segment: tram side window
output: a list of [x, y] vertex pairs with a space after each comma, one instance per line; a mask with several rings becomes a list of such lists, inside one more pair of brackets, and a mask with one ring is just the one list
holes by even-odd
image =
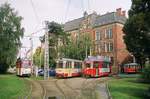
[[102, 68], [108, 68], [109, 67], [109, 63], [105, 62], [104, 62], [102, 66]]
[[75, 62], [74, 64], [74, 68], [81, 68], [82, 64], [83, 63], [78, 62]]
[[63, 62], [59, 62], [57, 65], [57, 68], [63, 68]]
[[72, 68], [71, 62], [66, 62], [66, 68]]
[[94, 62], [93, 67], [94, 68], [98, 68], [99, 64], [99, 62]]

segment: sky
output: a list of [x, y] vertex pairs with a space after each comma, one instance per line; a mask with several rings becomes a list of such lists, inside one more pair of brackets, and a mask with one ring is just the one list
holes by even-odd
[[[60, 23], [64, 23], [70, 20], [71, 20], [82, 17], [83, 16], [83, 12], [86, 11], [89, 13], [96, 11], [98, 15], [99, 14], [102, 15], [108, 12], [112, 12], [116, 11], [117, 8], [122, 8], [122, 10], [126, 10], [126, 13], [130, 8], [131, 4], [131, 0], [0, 0], [0, 5], [5, 3], [6, 2], [10, 3], [11, 7], [13, 7], [18, 13], [18, 15], [23, 17], [22, 23], [22, 27], [26, 28], [25, 29], [25, 34], [24, 32], [25, 37], [22, 40], [23, 47], [21, 50], [21, 54], [23, 54], [28, 50], [30, 49], [31, 45], [29, 38], [25, 36], [29, 36], [34, 33], [33, 37], [33, 41], [34, 49], [38, 46], [40, 46], [39, 36], [41, 36], [45, 34], [44, 30], [41, 30], [44, 27], [44, 21], [54, 21]], [[36, 32], [39, 30], [40, 30], [42, 31]]]

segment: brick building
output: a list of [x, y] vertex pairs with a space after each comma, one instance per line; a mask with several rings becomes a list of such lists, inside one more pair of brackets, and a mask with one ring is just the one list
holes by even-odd
[[88, 15], [88, 13], [86, 12], [84, 12], [84, 16], [80, 18], [70, 21], [65, 23], [64, 28], [64, 29], [66, 32], [71, 34], [71, 38], [74, 39], [80, 34], [88, 33], [92, 38], [93, 45], [91, 49], [92, 53], [92, 55], [100, 55], [107, 56], [111, 57], [113, 64], [114, 68], [116, 65], [116, 69], [113, 71], [118, 71], [120, 65], [124, 63], [129, 60], [131, 56], [127, 50], [126, 51], [126, 47], [124, 43], [123, 36], [124, 35], [122, 29], [124, 24], [126, 20], [125, 11], [122, 11], [121, 8], [116, 9], [116, 12], [113, 12], [107, 13], [103, 15], [98, 15], [96, 12], [92, 12], [94, 13]]

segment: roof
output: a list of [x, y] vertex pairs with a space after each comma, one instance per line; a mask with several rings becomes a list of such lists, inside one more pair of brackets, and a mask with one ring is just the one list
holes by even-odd
[[56, 60], [57, 62], [62, 61], [68, 61], [79, 62], [83, 62], [80, 60], [73, 59], [67, 58], [61, 58]]
[[138, 66], [140, 64], [134, 63], [127, 63], [129, 64], [124, 64], [124, 66], [130, 66], [128, 65], [133, 66]]
[[67, 31], [78, 29], [82, 20], [83, 20], [83, 16], [82, 18], [79, 18], [65, 23], [64, 26], [64, 30]]
[[88, 56], [87, 59], [86, 57], [84, 61], [90, 62], [91, 61], [101, 61], [110, 62], [110, 60], [111, 62], [110, 57], [104, 56]]
[[112, 23], [116, 22], [124, 24], [126, 20], [126, 17], [122, 16], [118, 16], [116, 12], [110, 12], [112, 13], [108, 13], [101, 16], [98, 16], [95, 21], [94, 27], [103, 25]]
[[[97, 15], [97, 13], [95, 18], [97, 19], [93, 19], [92, 17], [92, 20], [94, 24], [92, 24], [93, 26], [91, 27], [95, 27], [108, 24], [117, 22], [123, 24], [126, 22], [126, 17], [124, 16], [120, 16], [116, 14], [118, 13], [114, 12], [110, 12], [112, 13], [107, 13], [103, 15]], [[79, 29], [81, 23], [84, 19], [84, 17], [83, 17], [76, 19], [65, 23], [64, 26], [64, 30], [66, 31], [70, 31], [74, 30]], [[91, 14], [89, 15], [87, 16], [89, 16], [93, 15]]]

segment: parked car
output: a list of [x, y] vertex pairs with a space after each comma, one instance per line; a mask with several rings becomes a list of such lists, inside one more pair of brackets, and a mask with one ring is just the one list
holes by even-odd
[[[50, 69], [49, 72], [49, 76], [55, 76], [56, 74], [55, 69]], [[40, 76], [44, 76], [44, 69], [39, 69], [38, 72], [39, 77]]]
[[44, 76], [44, 69], [39, 69], [38, 72], [39, 77], [40, 76]]
[[56, 72], [54, 68], [51, 68], [49, 71], [49, 76], [55, 76], [56, 74]]

